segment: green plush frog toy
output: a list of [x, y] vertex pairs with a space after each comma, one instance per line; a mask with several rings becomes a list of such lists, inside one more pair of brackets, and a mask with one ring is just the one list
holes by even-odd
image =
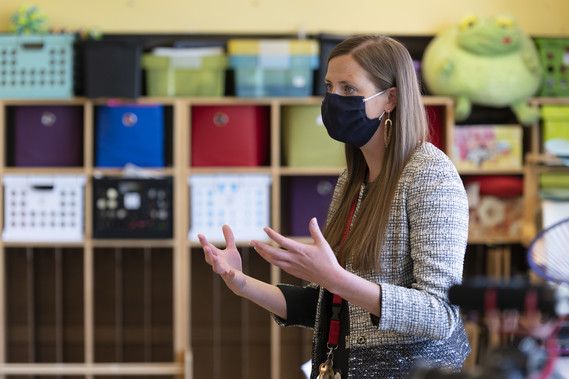
[[494, 107], [510, 107], [521, 124], [530, 125], [539, 119], [539, 110], [527, 105], [527, 100], [537, 92], [541, 84], [542, 70], [537, 50], [533, 42], [519, 27], [512, 16], [488, 17], [467, 16], [459, 24], [440, 33], [427, 46], [422, 61], [422, 79], [432, 95], [450, 96], [455, 98], [455, 121], [463, 121], [471, 114], [472, 104]]

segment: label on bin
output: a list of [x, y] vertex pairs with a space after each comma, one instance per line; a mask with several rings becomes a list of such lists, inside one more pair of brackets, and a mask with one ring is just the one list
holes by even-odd
[[171, 56], [170, 59], [170, 64], [172, 68], [198, 69], [202, 67], [202, 58], [199, 56]]

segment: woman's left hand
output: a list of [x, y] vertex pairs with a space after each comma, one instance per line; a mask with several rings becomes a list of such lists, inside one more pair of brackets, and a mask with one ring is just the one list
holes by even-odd
[[343, 269], [338, 262], [336, 256], [328, 243], [325, 239], [317, 223], [316, 218], [313, 218], [309, 224], [309, 230], [314, 242], [311, 244], [306, 244], [287, 238], [267, 227], [264, 229], [268, 236], [282, 248], [275, 247], [259, 241], [251, 241], [251, 246], [267, 261], [282, 269], [286, 272], [296, 277], [322, 286], [329, 289], [330, 284], [337, 280], [339, 271]]

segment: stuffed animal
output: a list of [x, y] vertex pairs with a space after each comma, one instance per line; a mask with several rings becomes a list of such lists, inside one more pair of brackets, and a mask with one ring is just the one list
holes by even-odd
[[527, 100], [539, 90], [542, 78], [542, 69], [538, 53], [534, 43], [519, 27], [512, 16], [489, 17], [467, 16], [459, 24], [440, 33], [426, 46], [422, 61], [422, 80], [431, 94], [454, 97], [456, 101], [455, 106], [455, 121], [463, 121], [471, 114], [473, 104], [494, 107], [510, 107], [521, 124], [530, 125], [539, 119], [539, 110], [528, 105]]

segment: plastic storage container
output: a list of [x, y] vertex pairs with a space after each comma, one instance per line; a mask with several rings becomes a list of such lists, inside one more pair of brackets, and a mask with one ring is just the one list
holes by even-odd
[[74, 35], [0, 35], [0, 98], [69, 98], [74, 96], [73, 83], [73, 49]]
[[328, 134], [322, 120], [320, 105], [296, 105], [282, 107], [282, 127], [284, 162], [285, 165], [293, 167], [345, 167], [345, 161], [344, 144], [334, 140]]
[[534, 38], [538, 48], [541, 62], [543, 69], [543, 80], [542, 87], [540, 91], [540, 96], [549, 96], [558, 97], [569, 96], [569, 39], [565, 38]]
[[83, 161], [83, 108], [78, 106], [15, 106], [14, 111], [14, 166], [21, 167], [58, 167], [81, 166]]
[[167, 238], [173, 238], [173, 181], [172, 177], [162, 178], [127, 178], [108, 177], [93, 179], [93, 238], [136, 238], [140, 239]]
[[303, 97], [313, 95], [314, 70], [318, 68], [319, 62], [317, 41], [311, 40], [251, 40], [236, 39], [228, 41], [229, 65], [234, 71], [235, 89], [237, 97]]
[[142, 75], [141, 64], [142, 44], [134, 41], [123, 41], [104, 40], [100, 41], [90, 41], [82, 42], [83, 53], [84, 77], [84, 88], [85, 96], [91, 98], [104, 97], [139, 98], [142, 94]]
[[543, 142], [545, 142], [551, 139], [558, 138], [569, 139], [569, 106], [565, 105], [543, 105], [541, 108], [541, 112], [543, 124], [542, 130]]
[[191, 225], [188, 237], [190, 241], [197, 241], [197, 234], [203, 234], [212, 242], [220, 242], [224, 241], [222, 226], [226, 224], [232, 227], [235, 237], [241, 241], [249, 241], [253, 239], [267, 240], [267, 236], [262, 228], [270, 225], [270, 198], [271, 176], [263, 174], [221, 174], [217, 175], [203, 174], [189, 176], [188, 181], [190, 188], [190, 197]]
[[84, 199], [83, 190], [85, 179], [83, 175], [39, 175], [5, 174], [3, 180], [5, 189], [4, 204], [4, 221], [3, 240], [21, 242], [78, 242], [84, 239], [83, 225], [83, 219]]
[[226, 55], [210, 48], [194, 49], [162, 49], [154, 53], [144, 54], [142, 58], [142, 66], [146, 73], [146, 90], [148, 96], [223, 96], [225, 92], [225, 83], [226, 71], [228, 63]]
[[264, 106], [232, 105], [228, 106], [197, 106], [192, 108], [191, 157], [191, 165], [195, 167], [200, 166], [259, 166], [268, 164], [269, 149], [270, 109]]
[[140, 104], [138, 105], [103, 106], [96, 107], [96, 151], [95, 162], [97, 167], [122, 167], [129, 163], [143, 167], [163, 167], [165, 163], [165, 153], [164, 118], [163, 105]]

